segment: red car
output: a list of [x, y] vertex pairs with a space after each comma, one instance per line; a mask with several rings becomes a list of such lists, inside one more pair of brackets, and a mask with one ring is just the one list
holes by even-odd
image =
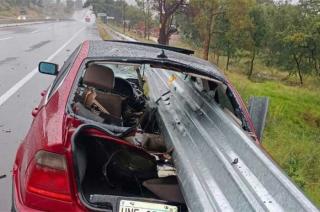
[[[81, 44], [72, 54], [59, 71], [56, 64], [41, 62], [38, 69], [42, 73], [56, 75], [54, 82], [44, 93], [40, 105], [31, 112], [34, 118], [30, 129], [18, 150], [13, 170], [13, 211], [140, 211], [157, 211], [168, 212], [194, 210], [205, 210], [223, 203], [224, 207], [228, 206], [233, 207], [237, 204], [244, 205], [247, 201], [237, 194], [237, 198], [226, 205], [219, 196], [211, 196], [219, 200], [216, 205], [206, 205], [205, 198], [211, 198], [209, 194], [219, 191], [206, 184], [211, 182], [217, 172], [211, 168], [204, 172], [206, 167], [215, 164], [213, 153], [197, 154], [198, 149], [204, 141], [208, 140], [205, 132], [200, 130], [208, 117], [218, 112], [223, 119], [216, 124], [225, 123], [233, 127], [234, 132], [248, 134], [246, 138], [258, 143], [250, 117], [237, 92], [213, 66], [206, 62], [188, 55], [193, 51], [165, 46], [121, 41], [88, 41]], [[194, 103], [202, 100], [201, 93], [212, 101], [213, 108], [199, 107]], [[199, 168], [198, 158], [207, 157], [202, 160], [201, 171], [192, 172], [190, 168]], [[238, 159], [225, 165], [229, 170], [237, 164]], [[201, 138], [198, 142], [198, 147], [193, 145], [190, 139], [196, 140]], [[188, 151], [193, 152], [192, 160], [188, 159]], [[226, 193], [232, 200], [234, 192]], [[201, 192], [206, 192], [209, 196], [200, 196]], [[208, 181], [196, 181], [205, 177]], [[201, 152], [205, 152], [211, 148], [204, 148]], [[227, 180], [232, 174], [223, 176]], [[209, 133], [215, 132], [214, 126]], [[246, 154], [251, 154], [249, 148]], [[202, 127], [212, 126], [207, 124]]]

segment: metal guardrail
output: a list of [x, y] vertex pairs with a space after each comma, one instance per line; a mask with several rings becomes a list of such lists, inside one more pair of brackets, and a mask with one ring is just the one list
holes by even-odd
[[33, 18], [35, 19], [20, 20], [14, 19], [0, 19], [0, 27], [20, 26], [24, 25], [35, 24], [45, 23], [49, 22], [64, 21], [69, 21], [73, 19], [52, 19], [54, 18], [48, 19], [37, 19]]
[[249, 106], [248, 110], [254, 124], [255, 130], [256, 130], [256, 134], [260, 142], [262, 142], [262, 137], [265, 126], [267, 115], [269, 104], [269, 98], [267, 97], [261, 97], [252, 96], [249, 100]]
[[317, 209], [269, 157], [243, 130], [232, 121], [214, 101], [208, 99], [202, 95], [189, 83], [178, 77], [171, 86], [167, 85], [169, 77], [168, 71], [154, 70], [145, 71], [150, 86], [150, 95], [154, 102], [164, 93], [170, 91], [167, 95], [162, 97], [162, 101], [158, 101], [159, 118], [166, 127], [162, 127], [169, 146], [174, 147], [174, 157], [177, 167], [179, 180], [182, 185], [183, 193], [189, 208], [193, 211], [308, 211], [318, 211]]
[[145, 73], [150, 86], [149, 95], [152, 101], [158, 104], [160, 126], [168, 146], [173, 148], [173, 157], [176, 165], [178, 178], [189, 209], [193, 211], [297, 211], [319, 211], [313, 204], [292, 182], [286, 175], [260, 147], [238, 126], [232, 120], [213, 100], [208, 99], [202, 95], [185, 80], [179, 77], [169, 85], [168, 81], [169, 77], [169, 72], [150, 68]]
[[19, 20], [15, 18], [10, 18], [12, 19], [0, 19], [0, 24], [11, 24], [26, 23], [33, 22], [48, 21], [52, 21], [52, 19], [40, 19], [36, 18], [38, 19], [32, 18], [31, 20], [31, 18], [24, 20]]

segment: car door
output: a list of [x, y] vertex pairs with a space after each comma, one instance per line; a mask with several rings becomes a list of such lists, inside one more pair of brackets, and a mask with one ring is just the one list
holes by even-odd
[[38, 106], [33, 109], [32, 114], [35, 117], [38, 113], [46, 104], [55, 92], [60, 86], [65, 78], [77, 56], [80, 48], [80, 46], [78, 46], [72, 53], [69, 58], [65, 61], [63, 65], [60, 69], [56, 77], [53, 82], [49, 87], [49, 88], [41, 92], [42, 99], [41, 100]]

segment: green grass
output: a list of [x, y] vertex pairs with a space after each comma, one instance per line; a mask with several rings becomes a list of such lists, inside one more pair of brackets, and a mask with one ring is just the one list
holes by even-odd
[[105, 28], [108, 27], [100, 21], [98, 20], [97, 22], [97, 26], [100, 37], [104, 40], [111, 40], [113, 39], [111, 35], [107, 32]]
[[[257, 59], [256, 70], [259, 70], [258, 74], [268, 75], [262, 79], [256, 79], [257, 82], [252, 81], [247, 78], [245, 74], [246, 64], [245, 59], [236, 64], [232, 64], [229, 71], [225, 73], [230, 80], [236, 87], [246, 102], [247, 102], [250, 96], [268, 96], [270, 99], [270, 105], [265, 129], [263, 139], [263, 145], [266, 150], [291, 178], [306, 194], [316, 205], [320, 207], [320, 88], [319, 79], [315, 79], [311, 77], [307, 78], [304, 86], [298, 86], [293, 82], [297, 79], [287, 82], [281, 81], [287, 74], [276, 69], [266, 67]], [[201, 57], [202, 53], [201, 49], [197, 48], [181, 40], [176, 40], [172, 45], [185, 48], [196, 49], [196, 56]], [[225, 58], [221, 56], [219, 66], [225, 67]], [[130, 34], [128, 35], [141, 41], [141, 39], [137, 36]], [[214, 61], [212, 53], [209, 60]]]
[[320, 97], [319, 92], [310, 90], [305, 88], [287, 86], [275, 81], [268, 81], [260, 83], [256, 83], [249, 80], [244, 76], [236, 73], [229, 72], [227, 75], [246, 101], [251, 96], [268, 96], [270, 99], [270, 106], [265, 130], [263, 138], [263, 145], [267, 151], [271, 155], [293, 180], [319, 207], [320, 205]]
[[[146, 38], [145, 38], [131, 29], [130, 31], [126, 28], [125, 32], [124, 34], [137, 40], [142, 42], [149, 43], [154, 43], [154, 41], [150, 40], [149, 40]], [[123, 26], [115, 24], [116, 23], [109, 22], [108, 27], [110, 27], [116, 31], [122, 33], [123, 33]]]
[[17, 15], [17, 9], [15, 8], [9, 7], [9, 6], [5, 4], [1, 4], [0, 2], [0, 16], [1, 18], [16, 17]]

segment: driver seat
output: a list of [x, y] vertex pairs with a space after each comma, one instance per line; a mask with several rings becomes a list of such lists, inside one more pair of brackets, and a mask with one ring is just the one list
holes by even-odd
[[[115, 79], [113, 70], [108, 67], [102, 65], [94, 64], [90, 64], [86, 70], [82, 82], [86, 85], [88, 89], [93, 89], [96, 94], [95, 99], [98, 103], [100, 103], [109, 114], [108, 114], [117, 119], [121, 119], [122, 109], [122, 105], [124, 98], [119, 95], [112, 93], [115, 83]], [[108, 120], [105, 121], [108, 122]]]

